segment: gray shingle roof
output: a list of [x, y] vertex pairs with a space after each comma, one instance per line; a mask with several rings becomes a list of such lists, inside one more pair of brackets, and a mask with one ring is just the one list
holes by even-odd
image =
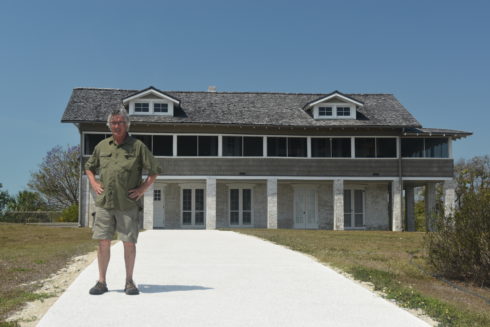
[[447, 129], [429, 128], [408, 128], [403, 131], [403, 135], [410, 136], [451, 136], [457, 139], [458, 138], [463, 138], [472, 135], [472, 134], [473, 133], [464, 131]]
[[[143, 122], [148, 123], [223, 124], [258, 125], [276, 126], [327, 127], [421, 127], [419, 123], [398, 101], [392, 94], [344, 94], [347, 96], [365, 104], [358, 109], [357, 119], [348, 119], [316, 120], [312, 118], [311, 112], [303, 109], [308, 103], [324, 97], [329, 94], [259, 93], [237, 92], [195, 92], [165, 91], [166, 94], [180, 101], [180, 107], [176, 107], [174, 116], [132, 115], [130, 120], [134, 123]], [[61, 122], [105, 122], [109, 112], [120, 107], [123, 99], [141, 91], [134, 90], [83, 88], [74, 88], [62, 118]]]

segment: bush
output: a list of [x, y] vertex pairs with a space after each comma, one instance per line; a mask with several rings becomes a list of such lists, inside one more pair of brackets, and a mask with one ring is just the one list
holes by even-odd
[[429, 261], [434, 268], [436, 273], [448, 278], [474, 282], [480, 285], [490, 285], [490, 189], [466, 193], [460, 207], [455, 211], [454, 216], [446, 217], [440, 215], [436, 220], [436, 231], [427, 234], [427, 244]]
[[61, 216], [59, 219], [60, 222], [78, 222], [78, 217], [79, 209], [78, 205], [74, 204], [66, 208], [62, 211]]

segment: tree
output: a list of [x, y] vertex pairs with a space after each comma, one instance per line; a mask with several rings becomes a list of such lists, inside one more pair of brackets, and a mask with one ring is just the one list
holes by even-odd
[[1, 215], [7, 207], [7, 206], [11, 201], [11, 197], [8, 192], [9, 191], [5, 191], [1, 190], [2, 186], [3, 187], [2, 183], [0, 183], [0, 216]]
[[11, 198], [10, 202], [7, 204], [7, 208], [11, 211], [42, 211], [47, 209], [47, 205], [45, 201], [44, 201], [39, 193], [30, 191], [19, 191], [19, 192], [15, 197]]
[[60, 146], [56, 146], [47, 153], [40, 165], [39, 171], [31, 174], [31, 179], [28, 185], [31, 188], [42, 194], [51, 208], [58, 209], [62, 209], [74, 205], [78, 205], [79, 185], [80, 172], [79, 165], [79, 156], [80, 150], [79, 146], [67, 146], [65, 149]]
[[455, 179], [457, 184], [456, 191], [456, 199], [458, 206], [461, 206], [465, 195], [469, 193], [476, 193], [490, 189], [490, 158], [487, 154], [486, 156], [478, 156], [466, 161], [462, 159], [455, 164]]

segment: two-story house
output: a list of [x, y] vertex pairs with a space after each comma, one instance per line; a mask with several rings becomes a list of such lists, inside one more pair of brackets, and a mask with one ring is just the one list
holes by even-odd
[[[449, 212], [454, 206], [453, 163], [452, 141], [472, 134], [464, 131], [425, 128], [390, 94], [344, 94], [337, 91], [325, 94], [267, 93], [253, 92], [217, 92], [211, 89], [206, 92], [163, 91], [151, 87], [141, 90], [74, 88], [61, 122], [76, 124], [80, 132], [81, 156], [81, 169], [99, 141], [111, 135], [106, 126], [108, 113], [123, 106], [128, 111], [131, 121], [130, 134], [144, 142], [160, 162], [163, 172], [144, 196], [143, 225], [144, 229], [163, 228], [216, 228], [227, 227], [325, 229], [341, 230], [345, 229], [414, 230], [414, 187], [426, 185], [426, 211], [429, 217], [435, 207], [435, 183], [444, 183], [445, 205]], [[94, 200], [87, 178], [82, 173], [80, 190], [80, 225], [91, 226]]]

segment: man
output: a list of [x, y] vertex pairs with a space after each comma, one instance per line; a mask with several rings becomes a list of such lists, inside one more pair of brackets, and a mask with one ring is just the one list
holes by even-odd
[[[126, 274], [125, 294], [136, 295], [140, 293], [133, 280], [133, 275], [136, 253], [136, 244], [139, 230], [138, 213], [141, 207], [140, 200], [144, 193], [153, 183], [160, 172], [160, 167], [148, 148], [140, 141], [128, 135], [130, 123], [126, 110], [122, 108], [113, 112], [108, 116], [107, 124], [113, 136], [102, 141], [96, 146], [92, 155], [85, 165], [86, 173], [92, 188], [96, 194], [96, 211], [93, 232], [93, 239], [99, 240], [98, 256], [99, 278], [95, 286], [90, 289], [89, 293], [93, 295], [99, 295], [108, 291], [106, 280], [106, 273], [110, 258], [110, 244], [116, 230], [123, 243]], [[149, 173], [145, 181], [141, 183], [143, 168]], [[96, 181], [95, 174], [99, 169], [100, 181]]]

